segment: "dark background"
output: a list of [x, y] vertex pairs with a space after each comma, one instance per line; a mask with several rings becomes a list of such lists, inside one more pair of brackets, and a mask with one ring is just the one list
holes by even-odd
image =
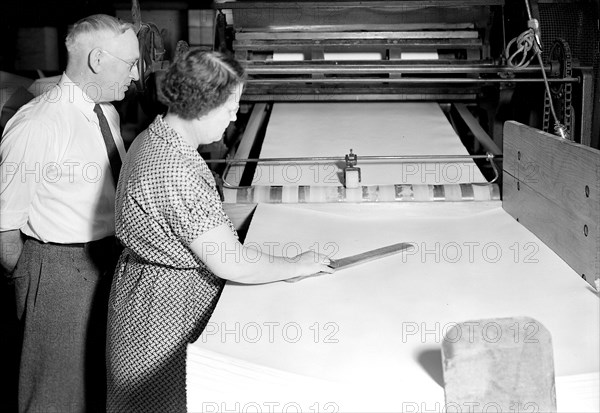
[[[98, 13], [114, 15], [117, 9], [131, 9], [131, 2], [124, 1], [118, 2], [105, 0], [4, 0], [0, 6], [0, 37], [1, 41], [0, 54], [0, 70], [14, 73], [14, 63], [15, 59], [18, 29], [24, 27], [42, 27], [49, 26], [56, 27], [58, 32], [61, 73], [66, 64], [66, 51], [64, 47], [64, 40], [69, 26], [84, 17]], [[176, 9], [184, 11], [190, 9], [208, 9], [212, 7], [212, 1], [208, 0], [180, 1], [171, 0], [153, 1], [140, 0], [140, 4], [142, 11], [142, 21], [144, 9]]]

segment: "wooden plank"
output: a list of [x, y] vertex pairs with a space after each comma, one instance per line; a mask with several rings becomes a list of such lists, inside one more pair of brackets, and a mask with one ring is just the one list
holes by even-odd
[[235, 154], [234, 159], [244, 159], [249, 157], [250, 151], [255, 140], [258, 131], [263, 121], [266, 114], [267, 104], [265, 103], [259, 103], [254, 106], [241, 141]]
[[394, 7], [378, 7], [371, 2], [362, 4], [358, 7], [349, 7], [346, 3], [341, 7], [332, 6], [330, 2], [321, 2], [322, 7], [312, 7], [304, 3], [300, 4], [288, 3], [281, 7], [276, 3], [266, 3], [263, 7], [245, 1], [237, 3], [251, 7], [232, 9], [234, 30], [260, 30], [264, 31], [268, 28], [291, 26], [334, 26], [343, 27], [342, 31], [347, 31], [346, 27], [355, 27], [360, 26], [362, 30], [388, 26], [396, 30], [404, 30], [403, 24], [414, 25], [425, 24], [419, 30], [429, 29], [435, 24], [470, 24], [481, 30], [487, 30], [492, 5], [487, 6], [483, 5], [469, 6], [459, 1], [453, 7], [445, 1], [443, 7], [429, 7], [423, 2], [414, 1], [409, 5], [398, 6], [398, 1], [387, 2]]
[[[233, 159], [245, 159], [249, 158], [250, 151], [255, 141], [257, 133], [265, 117], [267, 105], [266, 103], [256, 103], [253, 109], [242, 137]], [[229, 170], [226, 177], [227, 182], [233, 185], [238, 185], [240, 181], [245, 165], [234, 165]]]
[[[237, 194], [237, 190], [224, 187], [223, 191], [225, 199], [223, 203], [224, 210], [232, 222], [238, 233], [242, 242], [249, 227], [256, 205], [251, 203], [241, 204], [236, 203], [233, 197]], [[260, 128], [266, 115], [267, 109], [267, 103], [261, 102], [257, 102], [254, 106], [243, 134], [233, 159], [246, 159], [250, 157], [250, 152], [253, 146]], [[246, 165], [234, 165], [229, 170], [226, 176], [226, 181], [230, 184], [235, 185], [239, 185], [242, 176]]]
[[236, 33], [236, 39], [241, 41], [244, 40], [277, 39], [282, 40], [312, 40], [316, 37], [323, 39], [447, 39], [451, 38], [458, 39], [467, 39], [478, 38], [478, 32], [473, 30], [467, 31], [396, 31], [374, 32], [324, 32], [316, 34], [309, 32], [240, 32]]
[[272, 39], [268, 37], [254, 40], [241, 39], [237, 39], [232, 43], [235, 50], [241, 49], [256, 50], [278, 50], [290, 48], [315, 47], [316, 45], [324, 47], [367, 47], [378, 46], [427, 47], [434, 46], [440, 48], [473, 48], [482, 47], [482, 39], [446, 38], [398, 39], [369, 39], [365, 38], [355, 39], [320, 39], [316, 38], [310, 39]]
[[363, 8], [367, 7], [374, 8], [388, 8], [403, 9], [409, 7], [421, 8], [434, 6], [451, 7], [461, 7], [491, 5], [504, 5], [504, 0], [421, 0], [417, 2], [413, 0], [393, 1], [371, 1], [367, 2], [361, 1], [337, 1], [324, 2], [308, 1], [309, 2], [300, 1], [296, 2], [292, 1], [275, 1], [271, 2], [261, 1], [245, 1], [241, 2], [235, 1], [231, 1], [217, 2], [214, 7], [220, 9], [231, 9], [280, 8], [284, 9], [295, 8], [343, 8], [354, 7]]
[[520, 184], [516, 178], [504, 172], [503, 177], [503, 208], [548, 246], [581, 276], [592, 285], [599, 275], [597, 242], [591, 234], [586, 237], [583, 233], [583, 225], [586, 225], [582, 219], [570, 217], [556, 205], [526, 185]]
[[[475, 29], [474, 25], [468, 22], [456, 23], [433, 22], [431, 23], [400, 23], [392, 25], [378, 24], [359, 24], [315, 25], [291, 25], [269, 26], [269, 32], [287, 32], [291, 31], [300, 32], [329, 32], [352, 31], [378, 31], [433, 30], [458, 30]], [[240, 32], [249, 32], [264, 31], [264, 28], [248, 28], [242, 27]]]
[[553, 250], [578, 273], [586, 278], [589, 283], [594, 285], [594, 280], [600, 277], [600, 151], [558, 137], [515, 122], [505, 122], [504, 132], [503, 193], [503, 208]]
[[[223, 208], [225, 212], [232, 222], [240, 238], [244, 237], [249, 227], [251, 220], [253, 214], [257, 204], [243, 204], [227, 203], [223, 203]], [[224, 188], [224, 191], [233, 191], [226, 188]], [[243, 238], [239, 240], [243, 242]]]
[[435, 93], [427, 94], [426, 92], [418, 93], [395, 93], [387, 91], [379, 93], [370, 93], [372, 88], [366, 88], [363, 90], [341, 91], [320, 91], [315, 88], [314, 90], [302, 90], [285, 92], [276, 94], [258, 91], [255, 91], [251, 94], [246, 94], [244, 98], [247, 101], [265, 102], [284, 101], [376, 101], [380, 100], [391, 101], [406, 101], [410, 100], [415, 101], [440, 101], [446, 99], [454, 101], [460, 100], [471, 101], [477, 98], [475, 94], [447, 94]]
[[558, 205], [571, 215], [580, 215], [584, 217], [591, 217], [599, 214], [600, 196], [600, 151], [583, 145], [578, 144], [515, 122], [506, 122], [504, 130], [504, 138], [509, 140], [504, 143], [504, 170], [534, 190]]
[[[539, 321], [530, 317], [507, 317], [471, 320], [458, 324], [450, 329], [442, 343], [442, 358], [445, 400], [446, 405], [467, 406], [475, 400], [483, 405], [493, 404], [498, 411], [511, 411], [515, 405], [524, 406], [535, 406], [536, 411], [547, 412], [556, 412], [555, 372], [551, 332]], [[512, 332], [515, 325], [524, 326], [535, 326], [535, 340], [516, 339]], [[488, 329], [490, 325], [494, 325], [498, 333], [492, 341]], [[474, 409], [482, 412], [488, 409]]]
[[[582, 106], [581, 120], [580, 143], [587, 146], [592, 146], [592, 130], [593, 118], [594, 96], [593, 88], [594, 82], [592, 69], [587, 68], [581, 70], [582, 74], [582, 87], [581, 108]], [[596, 100], [600, 101], [600, 97]]]
[[501, 155], [502, 153], [500, 148], [491, 138], [471, 113], [466, 106], [466, 104], [458, 103], [453, 105], [461, 117], [473, 134], [476, 139], [485, 147], [487, 151], [492, 153], [494, 155]]
[[406, 243], [398, 243], [367, 251], [357, 254], [334, 260], [331, 264], [331, 267], [339, 270], [347, 267], [351, 267], [357, 265], [375, 260], [399, 253], [410, 248], [415, 248], [414, 244]]

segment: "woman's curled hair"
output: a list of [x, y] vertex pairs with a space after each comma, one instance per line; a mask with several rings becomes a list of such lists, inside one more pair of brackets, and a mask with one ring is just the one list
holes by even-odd
[[177, 57], [163, 76], [160, 83], [159, 100], [169, 108], [169, 112], [175, 114], [184, 119], [192, 119], [201, 117], [225, 103], [237, 85], [244, 82], [244, 70], [238, 61], [228, 55], [217, 52], [208, 52], [195, 49], [191, 49]]

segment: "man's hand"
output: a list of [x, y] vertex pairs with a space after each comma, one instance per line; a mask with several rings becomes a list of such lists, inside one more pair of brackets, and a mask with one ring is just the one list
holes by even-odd
[[8, 231], [0, 232], [0, 264], [3, 273], [10, 274], [14, 269], [22, 252], [23, 246], [23, 242], [20, 230], [12, 230]]

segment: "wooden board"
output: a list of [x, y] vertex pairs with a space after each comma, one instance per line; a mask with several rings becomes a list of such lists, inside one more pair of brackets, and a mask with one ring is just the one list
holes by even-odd
[[577, 272], [591, 284], [600, 277], [600, 151], [562, 139], [558, 137], [515, 122], [506, 122], [504, 130], [504, 160], [503, 205], [504, 209], [549, 246]]
[[430, 39], [441, 38], [445, 39], [450, 38], [478, 38], [478, 31], [407, 31], [403, 32], [393, 31], [387, 32], [358, 32], [354, 33], [350, 32], [325, 32], [315, 35], [315, 33], [295, 32], [278, 33], [268, 32], [260, 32], [238, 33], [236, 37], [237, 40], [281, 39], [292, 40], [311, 40], [317, 37], [323, 39]]
[[[245, 159], [250, 158], [250, 153], [258, 132], [266, 115], [267, 106], [266, 103], [257, 103], [254, 106], [246, 127], [235, 154], [234, 159]], [[226, 178], [227, 182], [233, 185], [239, 185], [246, 164], [241, 164], [239, 165], [233, 165], [228, 171]]]
[[[234, 159], [245, 159], [250, 158], [250, 153], [259, 130], [267, 113], [267, 103], [257, 103], [254, 106], [246, 127], [235, 154]], [[243, 231], [249, 227], [251, 215], [257, 204], [246, 204], [226, 203], [222, 206], [235, 227], [239, 231]], [[240, 184], [246, 164], [232, 165], [227, 173], [226, 178], [227, 183], [236, 186]], [[224, 188], [225, 192], [233, 190]]]

